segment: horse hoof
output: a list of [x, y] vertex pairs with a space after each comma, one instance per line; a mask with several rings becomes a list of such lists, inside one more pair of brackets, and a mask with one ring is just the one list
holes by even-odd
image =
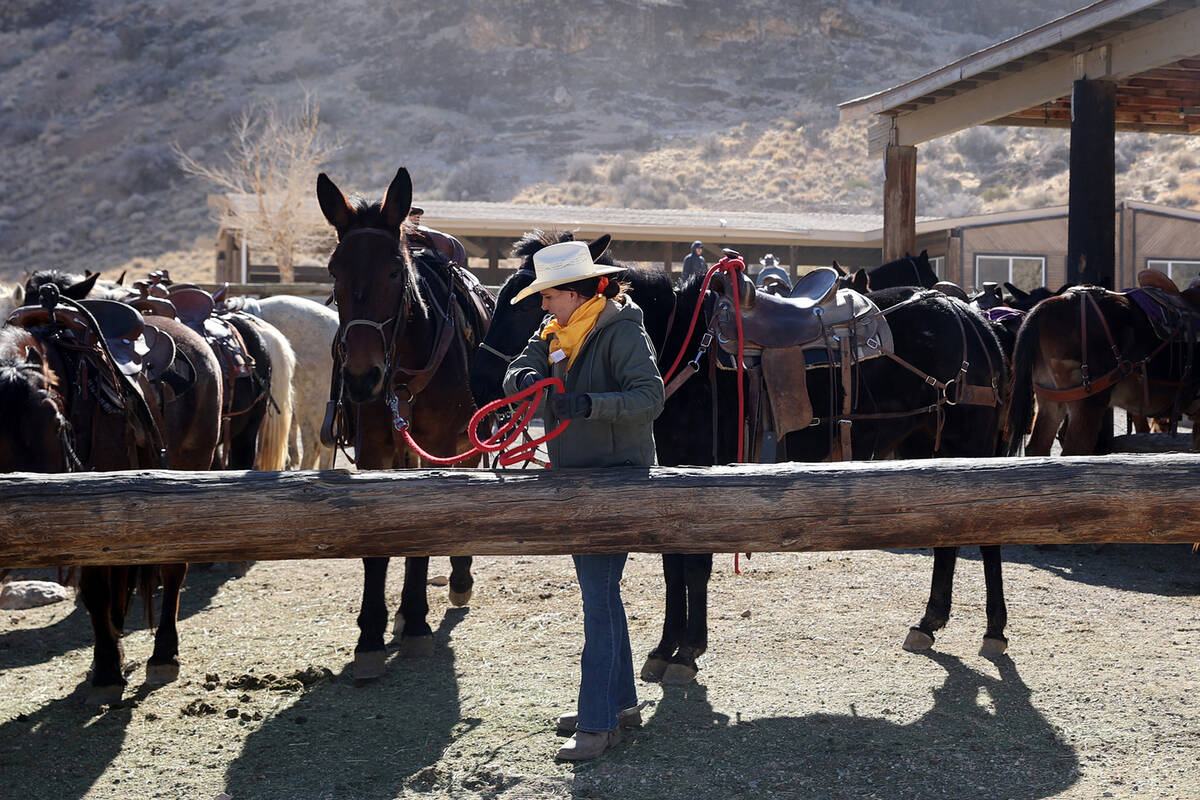
[[934, 638], [928, 634], [916, 628], [912, 628], [908, 633], [903, 645], [903, 649], [910, 651], [923, 651], [931, 649], [934, 643]]
[[401, 638], [400, 651], [401, 655], [406, 658], [421, 658], [433, 656], [434, 647], [433, 636], [428, 634], [427, 635], [411, 636], [404, 636]]
[[398, 638], [402, 636], [405, 623], [403, 615], [399, 609], [398, 609], [395, 615], [394, 620], [392, 634], [393, 632], [393, 637]]
[[685, 664], [675, 663], [670, 663], [663, 674], [662, 679], [663, 684], [668, 685], [682, 685], [687, 684], [693, 681], [698, 673], [698, 669]]
[[468, 605], [473, 595], [473, 589], [468, 589], [463, 592], [458, 592], [450, 588], [449, 593], [449, 600], [452, 605], [458, 607], [462, 607]]
[[386, 650], [356, 652], [354, 661], [353, 674], [355, 681], [365, 681], [377, 679], [385, 673]]
[[991, 659], [997, 658], [1005, 653], [1007, 649], [1007, 640], [990, 637], [984, 637], [982, 646], [979, 652], [980, 656]]
[[670, 664], [666, 659], [651, 656], [653, 657], [648, 657], [641, 669], [640, 676], [643, 681], [652, 682], [662, 681], [664, 673]]
[[147, 664], [146, 671], [146, 685], [159, 686], [176, 681], [179, 678], [180, 668], [179, 664], [166, 663], [162, 664]]
[[85, 700], [86, 705], [92, 706], [111, 705], [121, 702], [124, 687], [119, 684], [104, 686], [91, 686]]

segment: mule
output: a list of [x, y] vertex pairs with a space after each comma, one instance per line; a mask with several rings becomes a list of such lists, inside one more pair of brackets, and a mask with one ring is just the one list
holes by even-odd
[[[0, 332], [0, 435], [0, 471], [66, 472], [80, 470], [161, 468], [164, 453], [170, 467], [194, 470], [207, 469], [212, 462], [220, 428], [221, 390], [219, 368], [205, 341], [174, 320], [154, 320], [152, 325], [174, 338], [175, 351], [188, 360], [191, 385], [179, 394], [141, 376], [137, 379], [146, 400], [145, 415], [133, 411], [136, 390], [119, 379], [108, 383], [96, 370], [116, 376], [115, 368], [101, 356], [84, 356], [76, 346], [59, 345], [62, 339], [56, 328], [26, 315], [25, 327], [12, 326]], [[175, 680], [179, 673], [177, 620], [179, 593], [188, 564], [129, 567], [82, 567], [79, 576], [80, 595], [92, 623], [94, 634], [93, 666], [87, 701], [90, 705], [118, 702], [127, 683], [122, 671], [121, 634], [135, 588], [141, 590], [149, 624], [153, 627], [152, 593], [161, 579], [162, 599], [153, 652], [146, 665], [146, 683], [151, 686]], [[114, 411], [112, 396], [97, 388], [103, 382], [124, 398]], [[44, 305], [54, 306], [55, 288]], [[88, 379], [90, 390], [82, 392], [82, 381]]]
[[[1177, 417], [1184, 412], [1194, 420], [1200, 409], [1200, 365], [1195, 345], [1198, 309], [1177, 320], [1174, 334], [1161, 335], [1131, 293], [1119, 293], [1092, 286], [1079, 286], [1041, 301], [1029, 312], [1019, 332], [1014, 357], [1013, 397], [1008, 424], [1009, 431], [1025, 432], [1033, 416], [1032, 431], [1025, 447], [1025, 455], [1050, 456], [1053, 442], [1065, 423], [1061, 439], [1062, 455], [1094, 455], [1109, 406], [1142, 417]], [[1194, 426], [1194, 448], [1200, 446]]]
[[[711, 465], [734, 462], [737, 450], [737, 380], [732, 370], [711, 368], [711, 360], [700, 369], [704, 374], [686, 381], [668, 400], [654, 428], [660, 465]], [[711, 574], [712, 554], [663, 555], [666, 600], [662, 638], [651, 651], [642, 669], [643, 679], [683, 683], [696, 675], [696, 659], [707, 650], [707, 583]], [[532, 254], [556, 238], [536, 230], [517, 243], [512, 254], [523, 259], [522, 268], [507, 279], [498, 296], [496, 316], [472, 369], [472, 389], [480, 403], [498, 398], [504, 369], [544, 318], [536, 295], [512, 306], [511, 299], [533, 281]], [[988, 325], [961, 303], [937, 294], [916, 302], [914, 308], [898, 311], [900, 327], [912, 327], [904, 338], [906, 353], [929, 369], [949, 368], [946, 358], [963, 357], [922, 338], [953, 324], [954, 342], [959, 340], [958, 320], [967, 327], [974, 368], [972, 378], [1003, 386], [1007, 376], [1005, 359]], [[687, 359], [697, 352], [704, 326], [699, 326], [685, 342], [690, 314], [701, 303], [705, 320], [712, 316], [716, 293], [701, 296], [701, 279], [691, 279], [674, 288], [663, 273], [629, 269], [620, 278], [645, 314], [646, 326], [664, 369], [682, 352]], [[995, 406], [989, 414], [948, 412], [939, 454], [990, 456], [1003, 451], [998, 434], [1001, 409]], [[938, 438], [930, 435], [931, 421], [915, 417], [889, 426], [877, 421], [867, 438], [857, 437], [855, 457], [882, 457], [894, 453], [910, 457], [930, 456]], [[947, 619], [956, 548], [936, 549], [933, 587], [925, 615], [905, 642], [911, 648], [920, 648]], [[989, 653], [1003, 652], [1006, 617], [1001, 581], [999, 548], [985, 548], [984, 557], [989, 599], [984, 650]], [[790, 458], [818, 460], [828, 457], [828, 428], [784, 440]], [[865, 377], [885, 393], [894, 369], [869, 366]], [[907, 411], [907, 396], [872, 399], [878, 406]], [[937, 278], [917, 260], [895, 274]], [[881, 297], [881, 305], [896, 305], [913, 296], [914, 288]], [[814, 398], [829, 396], [821, 378], [810, 378]], [[909, 381], [901, 377], [907, 395], [913, 392]], [[924, 396], [917, 407], [928, 407], [930, 398]], [[956, 361], [947, 376], [956, 373], [961, 361]], [[923, 344], [916, 353], [910, 339]], [[886, 269], [878, 280], [889, 280]]]
[[[485, 334], [445, 261], [432, 254], [414, 260], [402, 226], [411, 207], [412, 185], [407, 170], [400, 167], [381, 202], [350, 201], [324, 172], [317, 179], [317, 196], [322, 213], [338, 235], [329, 263], [339, 315], [337, 365], [330, 397], [336, 407], [341, 440], [353, 443], [357, 465], [364, 469], [415, 468], [423, 463], [419, 455], [406, 444], [400, 429], [405, 427], [416, 442], [433, 456], [446, 457], [471, 449], [467, 426], [476, 408], [468, 386], [468, 370], [476, 345]], [[360, 634], [355, 650], [354, 678], [371, 679], [383, 674], [386, 658], [384, 635], [387, 619], [384, 590], [389, 559], [366, 557], [362, 606], [358, 619]], [[406, 558], [403, 591], [393, 630], [399, 634], [402, 656], [431, 655], [434, 639], [427, 621], [427, 556]], [[471, 556], [450, 557], [449, 601], [458, 607], [468, 604], [472, 594]], [[463, 464], [478, 465], [478, 456]]]

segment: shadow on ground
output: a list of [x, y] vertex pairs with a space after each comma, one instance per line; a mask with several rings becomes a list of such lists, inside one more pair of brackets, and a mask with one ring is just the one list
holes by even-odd
[[[16, 627], [0, 632], [0, 670], [28, 666], [49, 661], [78, 648], [91, 648], [93, 643], [93, 631], [86, 611], [81, 604], [74, 604], [74, 610], [50, 624], [42, 627]], [[211, 569], [190, 569], [181, 594], [179, 617], [180, 623], [180, 660], [185, 664], [192, 659], [188, 648], [192, 645], [186, 620], [207, 608], [223, 584], [233, 576], [223, 564]], [[147, 629], [144, 608], [140, 596], [136, 598], [126, 620], [125, 633]], [[20, 570], [19, 577], [28, 579], [53, 580], [54, 570]], [[156, 616], [160, 605], [160, 592], [155, 592], [154, 603]]]
[[663, 699], [642, 730], [634, 732], [611, 756], [576, 768], [572, 790], [575, 798], [628, 797], [639, 795], [637, 786], [656, 797], [837, 798], [864, 797], [904, 798], [952, 797], [1033, 799], [1054, 796], [1075, 784], [1081, 774], [1077, 756], [1031, 703], [1030, 694], [1010, 657], [998, 659], [999, 680], [969, 668], [953, 656], [933, 652], [927, 656], [947, 670], [946, 682], [934, 692], [933, 708], [909, 725], [845, 714], [820, 714], [739, 721], [714, 713], [703, 686], [665, 687]]
[[226, 792], [239, 800], [259, 798], [363, 798], [372, 800], [397, 797], [409, 789], [419, 792], [446, 781], [435, 766], [448, 745], [480, 723], [478, 719], [460, 719], [460, 702], [450, 635], [468, 609], [449, 609], [435, 633], [435, 655], [424, 659], [404, 660], [393, 654], [384, 677], [365, 686], [355, 686], [350, 667], [333, 679], [310, 688], [294, 705], [272, 718], [247, 738], [238, 757], [226, 772]]
[[[1125, 591], [1164, 596], [1191, 596], [1200, 594], [1200, 555], [1192, 555], [1190, 544], [1075, 544], [1044, 546], [1014, 546], [1002, 548], [1004, 564], [1025, 564], [1053, 574], [1065, 580], [1120, 589]], [[982, 569], [978, 547], [962, 547], [959, 552], [959, 570]], [[932, 557], [930, 550], [893, 550], [897, 553]]]

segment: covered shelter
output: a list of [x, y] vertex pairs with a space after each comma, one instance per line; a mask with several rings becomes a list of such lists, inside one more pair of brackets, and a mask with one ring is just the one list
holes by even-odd
[[868, 119], [869, 154], [885, 159], [883, 261], [916, 251], [916, 145], [979, 124], [1070, 128], [1070, 176], [1066, 274], [1069, 282], [1114, 286], [1116, 258], [1115, 131], [1127, 131], [1200, 135], [1200, 0], [1103, 0], [895, 87], [840, 104], [841, 122]]

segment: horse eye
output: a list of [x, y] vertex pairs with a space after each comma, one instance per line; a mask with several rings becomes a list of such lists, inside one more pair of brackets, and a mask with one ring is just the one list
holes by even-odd
[[390, 273], [390, 278], [393, 279], [397, 278], [400, 274], [400, 271], [401, 270], [397, 269]]

